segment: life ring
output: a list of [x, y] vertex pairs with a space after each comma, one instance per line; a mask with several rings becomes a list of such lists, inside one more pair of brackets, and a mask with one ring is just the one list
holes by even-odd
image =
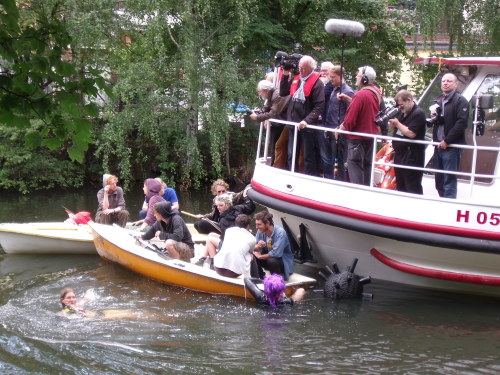
[[[395, 171], [394, 167], [387, 165], [375, 165], [375, 176], [378, 177], [374, 179], [375, 186], [380, 187], [386, 189], [396, 189], [396, 182]], [[377, 152], [376, 157], [377, 162], [382, 162], [388, 164], [393, 163], [394, 159], [394, 150], [391, 143], [387, 143]]]

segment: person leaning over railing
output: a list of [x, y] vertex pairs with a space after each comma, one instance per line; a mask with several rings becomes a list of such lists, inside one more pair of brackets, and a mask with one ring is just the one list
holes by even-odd
[[[426, 131], [426, 118], [425, 113], [414, 101], [413, 95], [408, 90], [400, 90], [395, 97], [396, 103], [400, 111], [395, 119], [390, 119], [388, 123], [393, 133], [393, 137], [407, 139], [424, 140]], [[392, 145], [395, 151], [394, 162], [396, 164], [418, 167], [424, 168], [425, 159], [425, 145], [414, 143], [393, 141]], [[423, 194], [422, 181], [423, 171], [395, 167], [395, 170], [397, 190], [417, 194]]]

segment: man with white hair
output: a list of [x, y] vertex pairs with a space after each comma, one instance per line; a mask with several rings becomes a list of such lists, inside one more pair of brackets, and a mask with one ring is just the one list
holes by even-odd
[[[304, 163], [304, 173], [310, 175], [317, 175], [316, 154], [317, 150], [316, 131], [307, 128], [308, 123], [314, 125], [320, 123], [320, 118], [323, 113], [325, 100], [324, 85], [320, 77], [320, 73], [313, 71], [317, 68], [317, 63], [311, 56], [305, 55], [299, 60], [299, 74], [294, 77], [290, 81], [290, 69], [284, 65], [283, 74], [280, 84], [280, 95], [285, 96], [290, 95], [291, 97], [288, 105], [287, 114], [287, 120], [298, 123], [297, 151], [303, 147]], [[291, 170], [292, 165], [292, 161], [294, 137], [294, 128], [289, 128], [288, 156], [288, 165]], [[297, 152], [296, 157], [296, 165], [299, 158], [299, 153]]]
[[[379, 134], [380, 130], [375, 121], [376, 114], [379, 112], [383, 98], [380, 89], [373, 84], [376, 77], [375, 70], [369, 66], [359, 67], [356, 79], [356, 84], [360, 89], [352, 98], [351, 103], [347, 109], [344, 121], [339, 127], [340, 130], [344, 130], [361, 133], [374, 134]], [[347, 153], [347, 167], [350, 181], [357, 184], [370, 185], [371, 169], [373, 161], [373, 150], [374, 142], [372, 138], [365, 137], [354, 135], [346, 135], [348, 148]]]
[[[265, 123], [266, 129], [269, 125], [268, 120], [273, 119], [286, 120], [286, 107], [290, 96], [281, 97], [278, 89], [274, 88], [273, 83], [266, 79], [260, 81], [257, 86], [258, 95], [264, 100], [264, 106], [261, 113], [257, 114], [253, 111], [249, 116], [253, 120]], [[287, 167], [287, 161], [288, 131], [283, 124], [272, 123], [270, 130], [270, 144], [269, 151], [271, 155], [273, 167], [284, 169]]]

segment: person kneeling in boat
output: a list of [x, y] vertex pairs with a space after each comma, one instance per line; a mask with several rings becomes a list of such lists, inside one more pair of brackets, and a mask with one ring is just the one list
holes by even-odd
[[217, 273], [223, 276], [232, 277], [237, 277], [243, 274], [246, 277], [250, 275], [250, 266], [252, 259], [252, 253], [256, 243], [255, 237], [250, 233], [250, 217], [244, 214], [239, 214], [235, 220], [235, 227], [228, 228], [225, 233], [224, 241], [220, 250], [214, 257], [214, 268]]
[[293, 255], [289, 241], [285, 230], [273, 223], [273, 215], [267, 211], [262, 211], [255, 214], [256, 227], [258, 231], [256, 235], [256, 245], [253, 253], [256, 259], [256, 266], [258, 269], [258, 273], [254, 269], [251, 274], [257, 274], [262, 278], [264, 274], [263, 268], [268, 269], [271, 274], [275, 273], [283, 276], [286, 281], [290, 275], [294, 271], [294, 262]]
[[263, 305], [268, 305], [274, 308], [283, 305], [292, 305], [296, 302], [300, 301], [305, 295], [305, 291], [303, 288], [299, 288], [288, 298], [285, 293], [286, 285], [282, 276], [278, 274], [273, 274], [265, 277], [263, 281], [264, 287], [264, 291], [263, 291], [257, 287], [256, 282], [261, 282], [261, 279], [249, 278], [244, 279], [245, 286], [253, 296], [258, 304]]
[[142, 240], [148, 240], [154, 238], [165, 241], [165, 247], [170, 257], [188, 262], [194, 255], [194, 244], [190, 232], [181, 216], [174, 212], [169, 201], [158, 202], [153, 206], [154, 214], [157, 220], [142, 236]]

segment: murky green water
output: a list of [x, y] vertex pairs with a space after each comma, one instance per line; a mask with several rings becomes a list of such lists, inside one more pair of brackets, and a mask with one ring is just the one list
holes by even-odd
[[[309, 293], [304, 302], [293, 307], [270, 311], [238, 298], [210, 296], [160, 284], [133, 273], [117, 265], [105, 262], [97, 256], [0, 255], [0, 374], [335, 374], [500, 374], [500, 305], [498, 300], [462, 296], [410, 289], [403, 289], [375, 282], [364, 289], [375, 294], [373, 300], [359, 300], [336, 303], [323, 298], [321, 293]], [[95, 191], [83, 191], [63, 194], [34, 194], [28, 197], [2, 194], [0, 198], [0, 222], [56, 221], [65, 219], [61, 204], [73, 210], [95, 210]], [[94, 288], [98, 297], [86, 307], [94, 311], [115, 310], [126, 311], [129, 316], [121, 319], [87, 318], [69, 320], [59, 316], [59, 291], [66, 286], [73, 286], [80, 295], [87, 289]], [[181, 208], [190, 212], [205, 212], [210, 205], [210, 197], [206, 192], [185, 197], [180, 195]], [[140, 189], [137, 195], [126, 195], [130, 211], [135, 213], [141, 205]]]

